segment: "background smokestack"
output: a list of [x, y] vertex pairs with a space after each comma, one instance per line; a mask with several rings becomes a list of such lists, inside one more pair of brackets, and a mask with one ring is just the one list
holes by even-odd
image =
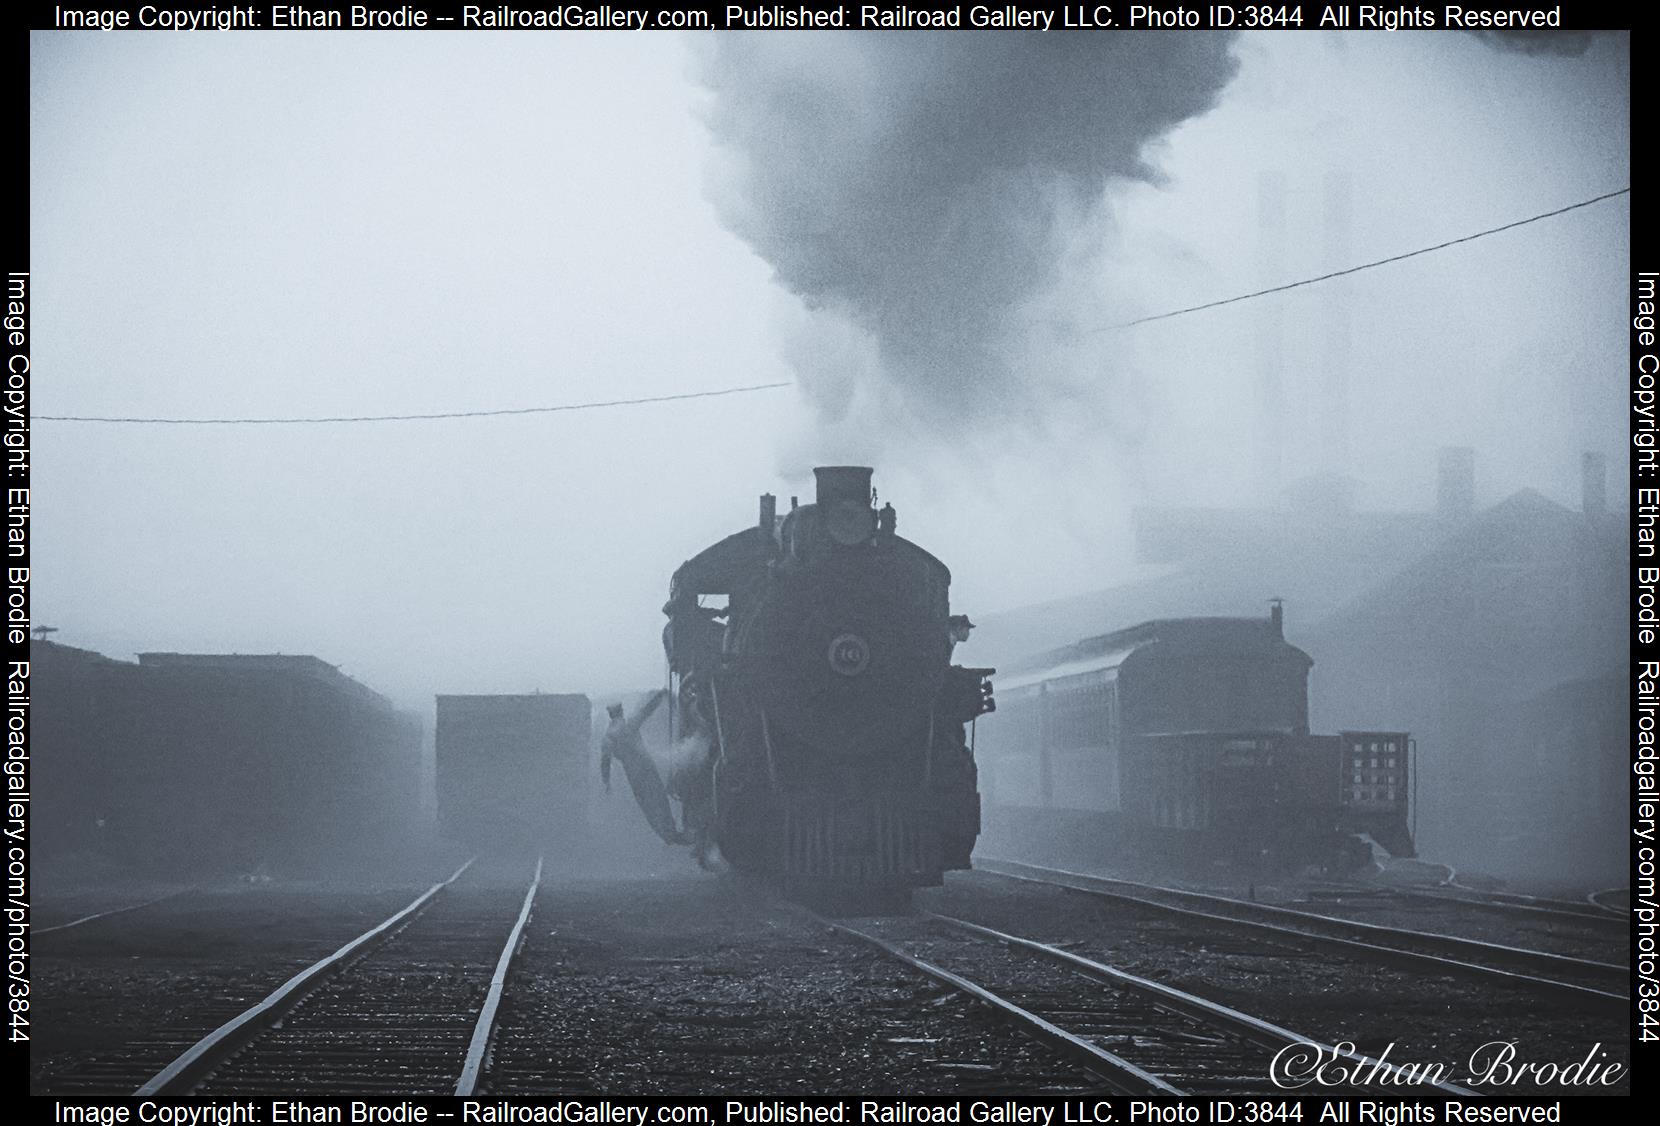
[[[1348, 279], [1334, 279], [1326, 284], [1323, 295], [1322, 320], [1324, 329], [1323, 352], [1323, 386], [1321, 392], [1321, 431], [1325, 439], [1321, 469], [1328, 474], [1339, 474], [1348, 461], [1349, 376], [1350, 352], [1350, 312], [1353, 302], [1353, 291]], [[1329, 270], [1339, 270], [1351, 266], [1352, 180], [1347, 171], [1334, 170], [1327, 172], [1324, 187], [1326, 259]]]
[[[1273, 504], [1279, 501], [1282, 483], [1282, 451], [1285, 439], [1283, 373], [1283, 303], [1270, 299], [1255, 317], [1260, 431], [1258, 451], [1259, 486], [1263, 497]], [[1273, 169], [1259, 174], [1257, 269], [1259, 283], [1264, 286], [1280, 285], [1285, 279], [1282, 254], [1285, 243], [1285, 178], [1282, 172]]]
[[1445, 447], [1440, 451], [1437, 502], [1437, 512], [1442, 518], [1457, 519], [1469, 516], [1474, 507], [1474, 452], [1472, 447]]
[[1582, 455], [1582, 512], [1588, 516], [1602, 516], [1606, 510], [1606, 462], [1603, 454], [1587, 452]]
[[767, 493], [760, 496], [759, 514], [758, 525], [762, 532], [768, 535], [773, 533], [775, 524], [776, 508], [776, 499], [773, 494]]

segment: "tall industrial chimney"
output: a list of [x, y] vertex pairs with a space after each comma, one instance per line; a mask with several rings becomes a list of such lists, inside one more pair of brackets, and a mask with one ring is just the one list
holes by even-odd
[[1470, 447], [1445, 447], [1440, 450], [1437, 501], [1437, 512], [1442, 518], [1461, 519], [1469, 516], [1474, 509], [1474, 450]]
[[1585, 452], [1582, 456], [1582, 511], [1587, 516], [1602, 516], [1606, 511], [1606, 459], [1601, 453]]
[[[1348, 462], [1351, 343], [1350, 317], [1354, 291], [1349, 278], [1330, 279], [1323, 287], [1321, 316], [1323, 333], [1320, 425], [1324, 440], [1321, 469], [1324, 474], [1339, 475]], [[1325, 256], [1328, 270], [1342, 270], [1352, 265], [1352, 177], [1347, 171], [1334, 169], [1327, 172], [1324, 184]]]
[[[1271, 296], [1253, 318], [1256, 334], [1259, 439], [1258, 452], [1258, 485], [1264, 499], [1273, 504], [1279, 502], [1283, 478], [1283, 454], [1286, 432], [1283, 369], [1283, 301]], [[1283, 254], [1286, 241], [1285, 176], [1279, 171], [1264, 171], [1259, 176], [1257, 264], [1258, 281], [1263, 287], [1284, 283]]]

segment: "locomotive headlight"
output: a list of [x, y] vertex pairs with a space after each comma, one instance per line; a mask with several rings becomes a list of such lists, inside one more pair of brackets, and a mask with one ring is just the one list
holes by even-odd
[[832, 539], [841, 545], [850, 546], [867, 541], [874, 535], [876, 528], [876, 513], [868, 507], [853, 501], [843, 500], [833, 505], [824, 518], [825, 527]]
[[831, 669], [842, 676], [852, 677], [861, 674], [869, 663], [870, 653], [868, 643], [861, 637], [852, 633], [844, 633], [834, 638], [829, 645], [828, 658]]

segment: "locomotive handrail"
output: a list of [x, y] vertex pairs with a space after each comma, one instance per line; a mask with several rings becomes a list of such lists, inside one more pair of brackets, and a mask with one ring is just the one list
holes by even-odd
[[713, 707], [718, 751], [711, 769], [711, 783], [710, 790], [711, 818], [717, 825], [720, 821], [721, 787], [722, 769], [726, 760], [726, 742], [721, 716], [717, 682], [713, 675], [708, 679]]
[[777, 791], [778, 781], [774, 751], [770, 735], [770, 730], [765, 710], [759, 708], [760, 721], [767, 764], [769, 781], [772, 789]]

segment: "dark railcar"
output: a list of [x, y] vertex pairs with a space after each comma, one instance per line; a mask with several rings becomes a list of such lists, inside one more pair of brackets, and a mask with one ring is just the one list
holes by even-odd
[[976, 752], [989, 805], [1011, 809], [1030, 822], [1135, 831], [1185, 847], [1236, 856], [1266, 854], [1285, 859], [1334, 861], [1360, 853], [1351, 836], [1365, 832], [1394, 855], [1412, 855], [1409, 791], [1411, 740], [1402, 732], [1349, 732], [1324, 736], [1309, 734], [1307, 680], [1312, 659], [1284, 640], [1278, 604], [1269, 619], [1194, 618], [1153, 621], [1036, 657], [1000, 683], [1001, 709], [979, 725]]
[[438, 695], [435, 740], [438, 817], [441, 834], [470, 847], [499, 850], [574, 843], [584, 833], [590, 757], [591, 711], [588, 696], [576, 694], [533, 694], [525, 695]]
[[406, 850], [417, 825], [421, 728], [418, 720], [324, 661], [304, 655], [142, 653], [136, 664], [41, 640], [33, 647], [38, 854], [95, 854], [147, 870], [183, 874], [225, 871], [278, 874], [332, 869]]
[[703, 824], [731, 865], [810, 893], [897, 892], [940, 882], [944, 870], [966, 867], [980, 824], [975, 768], [964, 738], [964, 724], [991, 706], [988, 671], [951, 665], [949, 571], [936, 557], [896, 534], [896, 512], [874, 507], [868, 467], [818, 468], [816, 501], [778, 518], [771, 496], [763, 496], [758, 524], [728, 537], [686, 562], [673, 576], [664, 643], [677, 684], [679, 734], [705, 747], [703, 773], [670, 785], [686, 799], [693, 828]]

